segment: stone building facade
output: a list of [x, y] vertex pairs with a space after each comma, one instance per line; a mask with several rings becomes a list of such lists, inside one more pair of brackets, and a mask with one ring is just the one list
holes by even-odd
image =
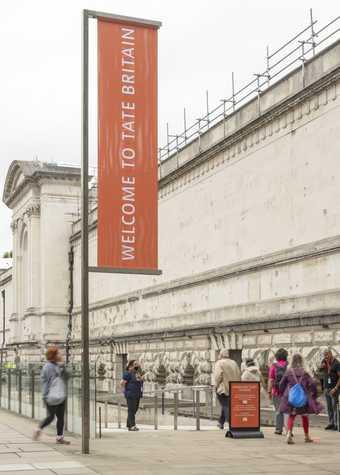
[[[162, 163], [159, 168], [159, 266], [163, 272], [162, 276], [127, 276], [96, 274], [90, 275], [90, 327], [92, 360], [105, 366], [106, 375], [113, 381], [120, 378], [122, 368], [128, 358], [139, 358], [145, 368], [147, 383], [172, 384], [210, 384], [212, 368], [220, 349], [227, 348], [238, 362], [249, 356], [253, 356], [264, 369], [279, 346], [302, 352], [312, 370], [317, 368], [323, 346], [330, 346], [340, 354], [340, 175], [339, 161], [340, 139], [340, 42], [336, 42], [306, 63], [303, 70], [299, 67], [261, 94], [261, 110], [257, 99], [249, 102]], [[3, 200], [13, 211], [12, 229], [14, 241], [12, 270], [0, 274], [0, 287], [11, 295], [6, 312], [6, 342], [7, 358], [16, 347], [24, 359], [40, 358], [46, 343], [52, 341], [71, 342], [70, 358], [74, 361], [80, 361], [80, 262], [79, 169], [35, 162], [13, 162], [8, 172]], [[92, 206], [90, 214], [90, 265], [96, 265], [96, 207]]]

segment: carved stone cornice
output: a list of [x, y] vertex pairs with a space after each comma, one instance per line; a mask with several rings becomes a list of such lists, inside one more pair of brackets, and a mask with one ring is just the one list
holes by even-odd
[[[126, 304], [133, 298], [134, 300], [152, 298], [165, 294], [177, 292], [186, 289], [194, 287], [204, 286], [214, 282], [235, 278], [240, 276], [254, 273], [273, 268], [278, 268], [300, 262], [336, 254], [340, 254], [340, 235], [335, 236], [270, 253], [251, 258], [234, 264], [230, 264], [202, 272], [195, 275], [190, 275], [154, 286], [143, 288], [123, 294], [98, 301], [90, 305], [90, 311], [117, 306], [122, 304]], [[76, 315], [81, 314], [80, 307], [75, 307], [73, 314]]]
[[26, 309], [22, 318], [22, 320], [25, 320], [32, 317], [36, 317], [41, 318], [41, 312], [40, 308], [35, 307], [31, 307]]
[[[334, 325], [338, 326], [340, 322], [340, 313], [338, 309], [325, 309], [316, 311], [308, 311], [297, 313], [277, 315], [253, 321], [247, 320], [242, 321], [238, 320], [227, 322], [214, 323], [198, 325], [189, 325], [185, 328], [176, 328], [162, 329], [151, 331], [143, 331], [127, 333], [114, 336], [108, 336], [94, 337], [90, 338], [90, 345], [114, 345], [123, 341], [126, 346], [129, 342], [138, 343], [145, 343], [145, 341], [156, 341], [172, 339], [188, 339], [188, 337], [203, 336], [210, 339], [215, 335], [229, 335], [234, 333], [236, 337], [245, 332], [262, 332], [265, 330], [281, 332], [288, 329], [296, 329], [300, 330], [304, 327], [309, 330], [313, 327], [319, 327], [323, 325]], [[75, 337], [72, 343], [74, 348], [80, 346], [81, 340]]]

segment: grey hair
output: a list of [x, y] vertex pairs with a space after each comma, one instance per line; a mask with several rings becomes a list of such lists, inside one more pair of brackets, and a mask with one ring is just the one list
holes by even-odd
[[224, 358], [229, 358], [229, 350], [225, 349], [223, 349], [222, 351], [221, 349], [219, 356], [221, 359]]

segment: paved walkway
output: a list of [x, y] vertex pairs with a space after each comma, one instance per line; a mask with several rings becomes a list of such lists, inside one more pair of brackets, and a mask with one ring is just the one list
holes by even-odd
[[31, 421], [9, 414], [4, 411], [0, 411], [0, 474], [4, 475], [8, 474], [13, 475], [17, 474], [36, 475], [56, 475], [79, 474], [94, 474], [95, 472], [87, 468], [84, 464], [61, 452], [55, 449], [55, 437], [49, 436], [44, 436], [44, 443], [38, 442], [33, 442], [31, 436], [34, 425]]
[[339, 453], [340, 433], [313, 429], [312, 435], [316, 440], [315, 444], [304, 444], [300, 428], [296, 428], [296, 444], [292, 446], [285, 444], [283, 437], [275, 436], [271, 428], [264, 428], [265, 439], [227, 440], [221, 431], [216, 430], [175, 432], [166, 430], [154, 431], [143, 431], [135, 433], [125, 431], [105, 432], [102, 439], [93, 441], [91, 455], [83, 457], [80, 453], [81, 442], [79, 437], [69, 437], [72, 443], [70, 446], [56, 446], [52, 428], [43, 436], [40, 442], [33, 442], [31, 436], [34, 425], [32, 421], [0, 410], [0, 475], [75, 475], [79, 474], [124, 475], [222, 475], [322, 475], [339, 474], [340, 457]]

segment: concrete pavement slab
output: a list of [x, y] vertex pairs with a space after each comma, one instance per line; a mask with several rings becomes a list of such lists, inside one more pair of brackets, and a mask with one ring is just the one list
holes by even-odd
[[[321, 469], [317, 469], [317, 470], [314, 471], [314, 470], [310, 472], [311, 474], [312, 475], [334, 475], [335, 472], [333, 472], [325, 471]], [[287, 475], [287, 470], [283, 470], [279, 471], [276, 471], [271, 473], [271, 475]], [[289, 474], [291, 475], [295, 475], [295, 473], [301, 474], [300, 473], [302, 472], [293, 472]], [[262, 474], [260, 475], [268, 475], [268, 472], [262, 472]], [[338, 473], [340, 472], [336, 472], [336, 475], [340, 474]]]
[[46, 468], [54, 470], [55, 469], [66, 469], [83, 468], [84, 466], [82, 463], [73, 461], [49, 461], [51, 462], [37, 463], [33, 463], [34, 467], [38, 469], [42, 469]]
[[[312, 474], [314, 475], [315, 473], [320, 471], [320, 468], [314, 467], [309, 466], [297, 463], [293, 464], [291, 464], [287, 466], [287, 464], [269, 464], [262, 467], [262, 472], [267, 474], [271, 474], [275, 472], [289, 473], [300, 474]], [[325, 471], [324, 468], [323, 471]]]
[[16, 450], [12, 448], [10, 448], [6, 446], [2, 447], [0, 447], [0, 454], [3, 454], [16, 453]]
[[22, 451], [23, 452], [39, 452], [50, 451], [54, 450], [50, 447], [44, 444], [32, 443], [32, 442], [28, 444], [7, 444], [8, 447], [14, 449], [18, 452]]
[[[96, 472], [86, 467], [80, 467], [76, 468], [60, 469], [55, 469], [53, 470], [56, 475], [96, 475]], [[112, 468], [112, 473], [114, 473], [114, 471]]]
[[316, 463], [315, 468], [319, 468], [317, 469], [322, 470], [328, 471], [335, 474], [339, 475], [340, 471], [340, 464], [339, 462], [337, 463], [333, 463], [317, 464]]
[[53, 472], [49, 470], [38, 470], [40, 471], [34, 470], [27, 470], [23, 471], [21, 470], [19, 471], [7, 471], [1, 472], [1, 475], [55, 475], [54, 472]]
[[0, 440], [0, 444], [2, 445], [13, 444], [28, 444], [32, 442], [32, 440], [28, 439], [25, 436], [24, 438], [14, 437], [9, 434], [7, 434], [5, 435], [7, 436]]
[[18, 456], [16, 455], [18, 454], [1, 454], [0, 457], [0, 462], [1, 464], [18, 463], [22, 463], [22, 462]]
[[32, 462], [36, 463], [47, 462], [51, 461], [51, 457], [53, 457], [53, 460], [65, 459], [64, 455], [54, 450], [51, 456], [51, 451], [46, 451], [42, 452], [36, 451], [38, 452], [21, 452], [17, 454], [18, 459], [23, 462], [32, 463]]
[[0, 464], [0, 472], [11, 471], [11, 472], [16, 471], [21, 471], [32, 470], [35, 468], [30, 464], [20, 464], [16, 463], [18, 464]]
[[[292, 446], [287, 445], [284, 437], [274, 436], [272, 428], [264, 428], [265, 438], [256, 440], [252, 439], [237, 440], [225, 438], [221, 431], [165, 431], [140, 431], [139, 433], [119, 432], [103, 434], [103, 438], [90, 441], [91, 455], [81, 455], [81, 438], [70, 436], [71, 446], [55, 446], [54, 437], [55, 428], [50, 427], [37, 446], [42, 445], [50, 450], [38, 452], [28, 452], [18, 451], [18, 455], [23, 456], [22, 461], [34, 465], [38, 475], [44, 470], [49, 470], [56, 475], [79, 475], [93, 472], [103, 475], [236, 475], [328, 475], [338, 474], [340, 433], [329, 433], [315, 429], [313, 433], [318, 440], [317, 444], [304, 444], [302, 430], [296, 430], [296, 444]], [[28, 420], [24, 420], [12, 415], [4, 419], [12, 427], [17, 427], [20, 423], [20, 431], [25, 435], [30, 435], [35, 424]], [[73, 466], [67, 466], [64, 462], [71, 462]], [[64, 465], [58, 467], [57, 463], [62, 461]], [[37, 453], [39, 460], [34, 458]]]

